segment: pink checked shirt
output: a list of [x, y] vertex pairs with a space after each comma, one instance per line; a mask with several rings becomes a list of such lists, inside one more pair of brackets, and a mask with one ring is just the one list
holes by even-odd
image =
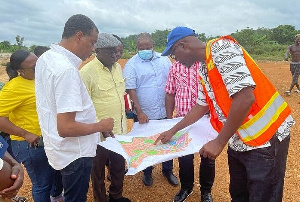
[[199, 64], [201, 63], [196, 63], [189, 68], [185, 66], [178, 62], [175, 62], [171, 67], [169, 73], [166, 85], [165, 92], [168, 94], [175, 94], [175, 107], [176, 113], [175, 117], [181, 117], [185, 116], [196, 103], [198, 95], [198, 87], [199, 83], [198, 74]]

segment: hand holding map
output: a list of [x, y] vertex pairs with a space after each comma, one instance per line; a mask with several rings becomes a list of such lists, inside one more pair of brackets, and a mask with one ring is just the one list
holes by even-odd
[[183, 118], [156, 120], [150, 120], [148, 123], [144, 124], [135, 123], [130, 133], [123, 135], [115, 135], [115, 138], [107, 138], [105, 141], [98, 144], [123, 156], [127, 163], [128, 170], [127, 175], [133, 175], [152, 165], [190, 154], [198, 153], [204, 144], [213, 139], [217, 136], [217, 132], [212, 127], [208, 118], [203, 116], [199, 121], [180, 131], [175, 134], [168, 143], [164, 144], [160, 143], [154, 144], [160, 133], [170, 129]]

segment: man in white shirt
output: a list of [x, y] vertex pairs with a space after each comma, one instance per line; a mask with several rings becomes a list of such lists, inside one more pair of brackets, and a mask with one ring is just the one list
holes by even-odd
[[37, 62], [35, 72], [35, 83], [37, 111], [44, 141], [45, 149], [50, 165], [55, 169], [61, 171], [63, 181], [65, 201], [86, 201], [86, 195], [88, 190], [91, 170], [92, 166], [92, 160], [96, 153], [96, 147], [99, 140], [99, 132], [108, 132], [112, 130], [113, 126], [113, 119], [110, 118], [101, 120], [97, 123], [95, 110], [92, 102], [78, 72], [78, 68], [83, 60], [87, 59], [91, 55], [98, 37], [98, 29], [92, 20], [82, 14], [78, 14], [70, 17], [65, 25], [61, 41], [58, 45], [52, 44], [51, 49], [42, 55]]

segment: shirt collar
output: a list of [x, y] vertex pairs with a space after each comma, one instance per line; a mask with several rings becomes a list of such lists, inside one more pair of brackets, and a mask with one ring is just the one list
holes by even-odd
[[82, 61], [80, 58], [70, 51], [63, 47], [59, 45], [55, 44], [51, 44], [51, 50], [53, 50], [53, 51], [61, 54], [66, 56], [74, 66], [78, 68], [81, 65]]

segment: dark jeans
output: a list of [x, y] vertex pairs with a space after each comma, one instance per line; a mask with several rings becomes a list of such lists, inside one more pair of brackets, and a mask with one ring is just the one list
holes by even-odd
[[288, 149], [289, 147], [290, 137], [285, 138], [281, 143], [275, 135], [270, 141], [271, 146], [266, 148], [257, 149], [245, 152], [237, 152], [228, 147], [228, 160], [230, 176], [230, 193], [233, 202], [278, 202], [282, 201], [284, 179]]
[[[168, 160], [170, 161], [163, 162], [162, 165], [162, 171], [163, 173], [167, 173], [172, 172], [173, 168], [173, 160]], [[150, 175], [152, 174], [153, 166], [151, 166], [147, 167], [147, 168], [143, 170], [144, 175]], [[133, 114], [133, 116], [134, 122], [138, 122], [138, 119], [136, 114]]]
[[97, 202], [105, 202], [107, 197], [106, 198], [105, 175], [105, 166], [108, 159], [109, 159], [109, 166], [111, 178], [111, 183], [109, 189], [109, 193], [110, 197], [114, 199], [118, 199], [122, 197], [123, 185], [124, 180], [125, 164], [125, 159], [120, 155], [116, 153], [106, 149], [104, 147], [97, 145], [97, 151], [96, 155], [93, 160], [93, 165], [91, 178], [92, 178], [93, 189], [94, 201]]
[[[205, 158], [201, 156], [201, 160], [199, 172], [200, 189], [201, 193], [210, 193], [214, 182], [215, 176], [215, 161], [208, 158]], [[193, 162], [194, 158], [194, 154], [190, 154], [192, 155], [188, 155], [181, 157], [178, 158], [179, 164], [179, 174], [181, 186], [181, 189], [193, 189], [194, 183], [194, 164]]]
[[[57, 171], [52, 168], [49, 164], [43, 147], [31, 147], [27, 141], [11, 141], [12, 151], [14, 155], [16, 160], [24, 165], [32, 183], [32, 194], [34, 201], [40, 202], [41, 201], [45, 202], [50, 201], [50, 195], [58, 195], [62, 193], [62, 186], [60, 185], [56, 187], [55, 176]], [[61, 184], [61, 179], [57, 182]]]
[[63, 186], [61, 172], [59, 170], [55, 170], [54, 179], [54, 183], [53, 183], [50, 195], [53, 197], [56, 197], [62, 194]]
[[65, 202], [85, 202], [87, 199], [87, 194], [89, 186], [90, 177], [92, 166], [93, 157], [82, 157], [78, 159], [77, 159], [61, 170], [62, 179], [64, 188], [64, 192]]

